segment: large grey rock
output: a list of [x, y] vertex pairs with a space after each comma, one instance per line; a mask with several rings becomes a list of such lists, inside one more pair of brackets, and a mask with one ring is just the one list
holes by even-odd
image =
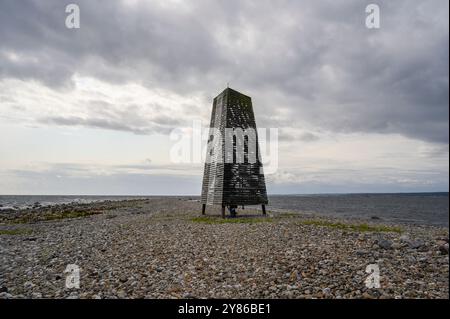
[[390, 240], [384, 239], [379, 239], [377, 243], [380, 248], [387, 250], [392, 249], [392, 242]]
[[410, 248], [414, 249], [418, 249], [423, 247], [425, 246], [425, 242], [421, 240], [413, 240], [415, 241], [410, 241], [408, 244]]
[[439, 248], [440, 253], [444, 255], [448, 255], [449, 251], [449, 244], [447, 243], [440, 245]]

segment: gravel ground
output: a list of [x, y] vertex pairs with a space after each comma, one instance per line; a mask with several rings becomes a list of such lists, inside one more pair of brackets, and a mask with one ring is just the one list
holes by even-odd
[[[259, 211], [246, 209], [238, 211], [241, 218], [222, 222], [219, 209], [207, 208], [207, 218], [198, 218], [202, 207], [198, 201], [185, 198], [168, 197], [92, 204], [72, 204], [49, 208], [36, 208], [20, 212], [5, 212], [0, 214], [0, 298], [448, 298], [449, 261], [448, 256], [448, 229], [425, 226], [398, 225], [403, 232], [387, 231], [397, 228], [384, 228], [382, 221], [337, 221], [300, 213], [276, 213], [269, 210], [268, 217], [262, 217]], [[80, 266], [80, 288], [66, 288], [66, 267], [69, 263]], [[366, 267], [370, 264], [378, 265], [380, 272], [380, 288], [366, 288]], [[357, 227], [347, 227], [336, 222], [356, 224], [365, 223], [378, 227], [376, 231], [363, 231]], [[62, 213], [69, 214], [72, 218], [62, 218]]]

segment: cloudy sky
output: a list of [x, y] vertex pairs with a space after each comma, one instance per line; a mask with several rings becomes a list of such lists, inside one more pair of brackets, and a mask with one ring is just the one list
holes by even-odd
[[[449, 191], [449, 4], [447, 0], [414, 1], [410, 0], [383, 1], [339, 0], [304, 1], [122, 0], [113, 1], [1, 0], [0, 5], [0, 194], [200, 194], [202, 163], [175, 163], [169, 154], [175, 142], [169, 138], [172, 130], [180, 127], [187, 135], [194, 120], [208, 125], [212, 101], [227, 85], [252, 97], [258, 127], [279, 129], [279, 169], [267, 176], [268, 193], [292, 193]], [[81, 18], [79, 30], [65, 28], [65, 6], [70, 3], [79, 4]], [[367, 29], [365, 8], [368, 3], [377, 3], [381, 11], [380, 29]]]

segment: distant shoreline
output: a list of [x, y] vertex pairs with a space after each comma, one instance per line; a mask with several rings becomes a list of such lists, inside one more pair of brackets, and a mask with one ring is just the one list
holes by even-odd
[[[271, 193], [267, 196], [305, 196], [338, 195], [386, 195], [393, 194], [391, 195], [412, 194], [422, 195], [431, 194], [438, 194], [449, 195], [449, 191], [439, 191], [435, 192], [358, 192], [340, 193], [336, 192], [328, 193]], [[113, 195], [105, 194], [101, 195], [95, 194], [94, 195], [90, 194], [44, 194], [0, 194], [0, 197], [5, 196], [38, 196], [42, 197], [46, 196], [50, 197], [53, 196], [76, 197], [182, 197], [195, 196], [199, 197], [199, 194], [158, 194], [136, 195], [125, 195], [121, 194], [117, 195]]]
[[[380, 220], [385, 222], [414, 224], [419, 225], [449, 226], [449, 216], [448, 193], [440, 192], [438, 193], [366, 193], [352, 194], [276, 195], [269, 195], [269, 208], [274, 211], [311, 213], [324, 216], [351, 219]], [[32, 196], [22, 195], [16, 196], [0, 195], [0, 212], [23, 210], [31, 210], [42, 207], [50, 207], [63, 204], [84, 204], [108, 201], [112, 201], [165, 198], [170, 199], [177, 198], [198, 200], [200, 196], [185, 195], [181, 196], [172, 195], [132, 196], [60, 196], [56, 195]]]

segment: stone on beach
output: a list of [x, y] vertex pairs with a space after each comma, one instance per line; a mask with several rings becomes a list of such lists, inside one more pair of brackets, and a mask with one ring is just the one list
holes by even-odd
[[[316, 216], [299, 214], [293, 216], [273, 213], [271, 217], [262, 217], [249, 207], [239, 213], [244, 217], [223, 222], [220, 217], [220, 209], [209, 209], [207, 217], [199, 218], [201, 208], [198, 202], [184, 198], [155, 197], [150, 199], [88, 204], [72, 204], [54, 208], [52, 213], [46, 208], [36, 209], [36, 215], [13, 225], [14, 218], [0, 214], [0, 230], [24, 230], [13, 235], [0, 234], [0, 298], [91, 298], [95, 299], [122, 298], [394, 298], [448, 298], [448, 229], [429, 226], [400, 225], [404, 233], [351, 230], [306, 223]], [[368, 289], [364, 283], [368, 275], [365, 268], [370, 264], [378, 264], [380, 272], [381, 289]], [[80, 267], [80, 289], [66, 287], [66, 268], [70, 263]], [[46, 219], [44, 214], [59, 214], [64, 209], [71, 218]], [[94, 214], [72, 214], [71, 211], [80, 212], [86, 211]], [[16, 218], [24, 218], [18, 211]]]

